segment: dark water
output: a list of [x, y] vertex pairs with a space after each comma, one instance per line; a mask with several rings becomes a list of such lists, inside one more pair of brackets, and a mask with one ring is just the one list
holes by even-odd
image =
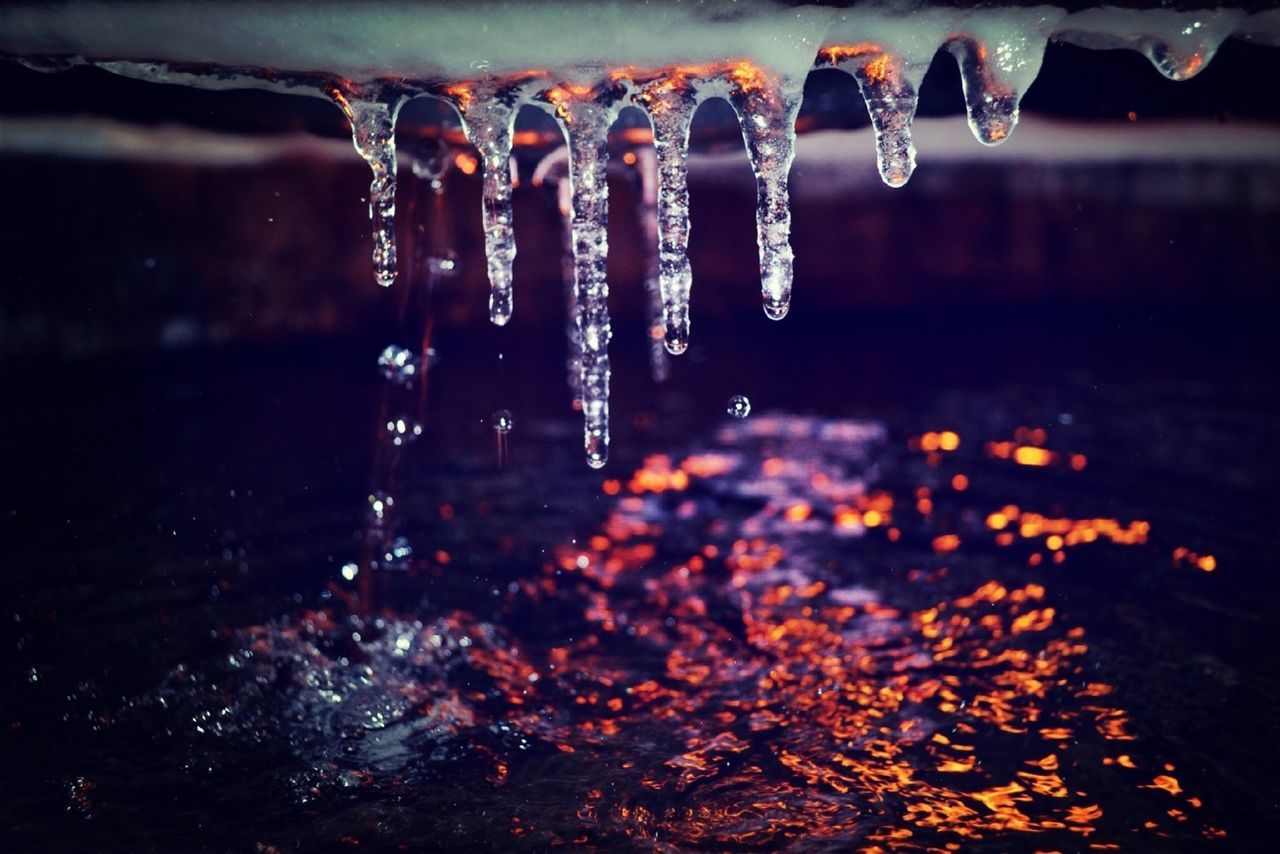
[[[1277, 659], [1272, 628], [1276, 557], [1277, 383], [1266, 371], [1266, 333], [1244, 319], [1117, 317], [1050, 324], [1025, 318], [883, 319], [846, 327], [703, 329], [663, 389], [645, 379], [645, 353], [617, 347], [614, 460], [600, 473], [581, 462], [579, 421], [566, 409], [561, 350], [489, 329], [442, 341], [428, 428], [401, 470], [403, 531], [414, 549], [410, 570], [373, 577], [362, 604], [339, 568], [356, 557], [373, 456], [377, 343], [361, 341], [134, 356], [60, 365], [18, 365], [5, 373], [4, 670], [0, 821], [7, 850], [539, 849], [577, 843], [604, 849], [1267, 850], [1276, 824]], [[500, 469], [488, 417], [499, 406], [515, 413], [508, 466]], [[749, 395], [754, 413], [740, 422], [723, 415], [731, 394]]]

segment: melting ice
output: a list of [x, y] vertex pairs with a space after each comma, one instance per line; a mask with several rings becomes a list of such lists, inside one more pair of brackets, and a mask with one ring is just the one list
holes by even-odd
[[[841, 69], [855, 78], [875, 131], [878, 170], [887, 186], [903, 186], [916, 168], [911, 132], [921, 80], [940, 46], [959, 63], [970, 125], [979, 142], [995, 146], [1014, 132], [1022, 95], [1037, 75], [1048, 39], [1094, 48], [1127, 48], [1141, 52], [1168, 78], [1184, 80], [1202, 71], [1224, 39], [1234, 34], [1263, 44], [1280, 44], [1280, 12], [1265, 11], [1091, 8], [1071, 13], [1053, 6], [966, 9], [947, 7], [794, 7], [771, 0], [652, 3], [643, 12], [613, 2], [525, 4], [501, 0], [481, 6], [439, 3], [336, 6], [323, 16], [296, 4], [167, 3], [18, 5], [0, 8], [0, 52], [46, 72], [89, 63], [129, 77], [213, 88], [250, 87], [328, 97], [350, 122], [353, 144], [372, 172], [369, 194], [374, 280], [385, 288], [397, 279], [395, 119], [406, 99], [427, 94], [453, 104], [483, 166], [482, 208], [493, 324], [506, 325], [514, 312], [513, 282], [512, 149], [516, 113], [532, 102], [555, 114], [567, 139], [563, 206], [568, 214], [571, 383], [583, 412], [586, 461], [597, 468], [608, 460], [611, 327], [607, 307], [608, 132], [620, 109], [633, 104], [648, 114], [653, 133], [653, 157], [642, 165], [642, 222], [657, 251], [646, 280], [651, 300], [650, 335], [672, 355], [689, 348], [692, 277], [687, 252], [690, 231], [687, 163], [691, 117], [706, 98], [725, 98], [736, 110], [757, 187], [757, 234], [764, 312], [781, 320], [790, 308], [793, 268], [788, 180], [795, 149], [795, 123], [807, 71], [815, 66]], [[410, 386], [421, 362], [388, 349], [380, 363], [390, 382]], [[398, 446], [422, 430], [412, 419], [391, 416], [386, 435]], [[654, 377], [666, 376], [666, 355], [655, 349]]]

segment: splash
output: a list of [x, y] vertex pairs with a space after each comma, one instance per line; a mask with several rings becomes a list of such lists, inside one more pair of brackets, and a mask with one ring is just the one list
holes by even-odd
[[[598, 848], [920, 850], [1045, 850], [1191, 848], [1222, 835], [1220, 805], [1200, 797], [1205, 775], [1175, 765], [1176, 739], [1160, 738], [1161, 714], [1129, 708], [1135, 696], [1115, 655], [1096, 651], [1085, 581], [1029, 560], [1066, 521], [1022, 514], [1004, 528], [982, 523], [983, 514], [1009, 495], [940, 485], [939, 476], [972, 465], [975, 480], [993, 484], [979, 438], [941, 429], [914, 436], [898, 457], [883, 426], [860, 422], [763, 414], [724, 422], [715, 435], [672, 455], [653, 455], [623, 479], [605, 481], [604, 516], [588, 537], [538, 539], [546, 523], [514, 504], [507, 508], [514, 531], [477, 508], [449, 518], [473, 537], [488, 517], [495, 537], [531, 538], [503, 589], [481, 590], [430, 619], [388, 612], [370, 618], [345, 614], [336, 594], [329, 608], [238, 631], [206, 670], [178, 674], [161, 690], [166, 724], [180, 727], [202, 761], [243, 761], [244, 745], [271, 744], [275, 766], [304, 772], [281, 782], [289, 795], [347, 805], [361, 796], [345, 776], [354, 774], [396, 817], [423, 811], [383, 795], [468, 793], [457, 808], [476, 821], [487, 811], [507, 816], [489, 847], [541, 847], [573, 841]], [[1145, 530], [1142, 520], [1069, 520], [1081, 537], [1053, 553], [1080, 552], [1094, 571], [1167, 558], [1163, 547], [1142, 537], [1084, 536], [1091, 530]], [[494, 475], [478, 491], [495, 495], [511, 475]]]

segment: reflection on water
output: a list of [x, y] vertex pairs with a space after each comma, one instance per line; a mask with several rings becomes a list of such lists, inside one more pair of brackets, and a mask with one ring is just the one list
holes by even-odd
[[[1217, 568], [1184, 547], [1173, 557], [1145, 519], [1076, 517], [1050, 487], [1036, 486], [1041, 504], [995, 494], [1008, 478], [1038, 478], [1051, 465], [1067, 478], [1080, 476], [1086, 458], [1038, 428], [1021, 428], [1013, 442], [942, 429], [909, 437], [906, 453], [876, 424], [771, 415], [726, 422], [711, 439], [675, 456], [651, 456], [628, 477], [603, 481], [609, 506], [599, 529], [569, 541], [463, 608], [395, 609], [360, 616], [346, 584], [332, 587], [331, 607], [233, 633], [224, 660], [200, 673], [182, 667], [144, 704], [187, 732], [192, 766], [246, 769], [283, 779], [296, 807], [314, 811], [319, 843], [463, 840], [495, 846], [567, 843], [669, 849], [755, 847], [923, 850], [1150, 850], [1226, 836], [1210, 804], [1182, 782], [1176, 760], [1138, 737], [1107, 661], [1095, 655], [1068, 575], [1078, 563], [1117, 566], [1122, 549], [1176, 572]], [[463, 572], [442, 549], [393, 579], [420, 588], [442, 572]], [[451, 525], [479, 524], [465, 507], [440, 507]], [[509, 536], [535, 538], [532, 520]], [[248, 747], [272, 757], [263, 768]]]

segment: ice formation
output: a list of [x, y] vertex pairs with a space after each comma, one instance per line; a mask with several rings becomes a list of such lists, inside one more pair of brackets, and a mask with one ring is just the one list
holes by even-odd
[[[686, 253], [689, 237], [687, 157], [692, 116], [704, 99], [722, 97], [735, 108], [757, 184], [757, 231], [764, 310], [774, 320], [787, 315], [792, 287], [788, 179], [795, 146], [795, 123], [806, 74], [812, 66], [842, 69], [856, 80], [873, 124], [879, 172], [888, 186], [903, 186], [916, 168], [912, 129], [920, 84], [938, 48], [945, 48], [959, 63], [970, 127], [979, 141], [992, 146], [1007, 140], [1017, 124], [1020, 99], [1039, 71], [1046, 44], [1051, 38], [1091, 48], [1126, 48], [1142, 52], [1164, 76], [1181, 81], [1201, 71], [1227, 36], [1280, 45], [1280, 11], [1191, 10], [1100, 7], [1071, 12], [1051, 5], [968, 8], [889, 2], [844, 8], [790, 5], [779, 0], [708, 0], [698, 3], [654, 2], [638, 8], [620, 0], [591, 3], [496, 1], [480, 5], [443, 2], [271, 3], [148, 0], [132, 3], [13, 4], [0, 8], [0, 53], [47, 72], [87, 63], [130, 77], [213, 88], [249, 87], [329, 97], [351, 123], [353, 143], [374, 173], [369, 196], [375, 280], [386, 287], [395, 279], [395, 121], [406, 99], [427, 94], [454, 105], [483, 166], [483, 218], [490, 286], [490, 319], [504, 326], [513, 313], [512, 144], [516, 112], [526, 103], [541, 106], [557, 118], [568, 142], [563, 201], [572, 256], [568, 294], [573, 385], [580, 396], [587, 461], [598, 468], [607, 461], [610, 327], [607, 305], [608, 134], [622, 107], [637, 106], [650, 118], [654, 145], [642, 221], [656, 243], [656, 267], [646, 278], [662, 311], [650, 322], [671, 355], [689, 347], [692, 275]], [[414, 431], [392, 422], [393, 433], [406, 442]], [[666, 370], [665, 354], [654, 356], [655, 375]]]

